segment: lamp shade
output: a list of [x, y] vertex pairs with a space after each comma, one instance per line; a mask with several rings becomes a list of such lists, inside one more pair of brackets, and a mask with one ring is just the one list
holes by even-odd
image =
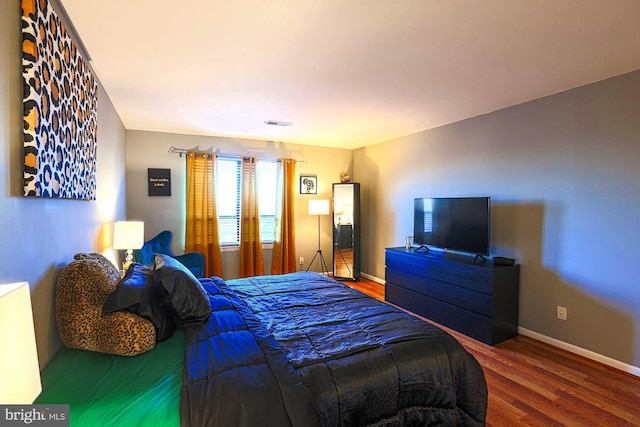
[[27, 282], [0, 285], [0, 404], [31, 404], [42, 390], [37, 352], [29, 286]]
[[113, 249], [141, 249], [144, 243], [144, 222], [140, 221], [119, 221], [114, 223], [114, 234]]
[[310, 199], [308, 206], [309, 215], [328, 215], [330, 212], [330, 201], [323, 199]]

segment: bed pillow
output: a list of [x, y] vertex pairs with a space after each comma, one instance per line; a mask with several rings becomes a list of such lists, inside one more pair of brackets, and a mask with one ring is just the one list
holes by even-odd
[[176, 329], [171, 310], [160, 303], [160, 293], [153, 281], [153, 270], [146, 266], [138, 263], [132, 263], [125, 275], [117, 285], [115, 290], [109, 295], [103, 306], [103, 313], [109, 313], [120, 311], [127, 311], [138, 315], [149, 320], [154, 324], [156, 331], [156, 341], [161, 342], [171, 337]]
[[167, 255], [155, 253], [154, 261], [153, 281], [160, 291], [160, 303], [170, 308], [174, 315], [174, 320], [178, 327], [183, 328], [203, 324], [208, 318], [211, 311], [210, 303], [206, 293], [198, 279], [182, 263]]

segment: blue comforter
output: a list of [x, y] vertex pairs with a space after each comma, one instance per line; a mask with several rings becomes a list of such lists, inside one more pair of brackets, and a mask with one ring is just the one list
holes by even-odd
[[212, 314], [204, 326], [187, 329], [185, 377], [181, 402], [181, 417], [183, 426], [268, 426], [461, 425], [484, 425], [487, 406], [487, 391], [485, 379], [479, 364], [454, 338], [440, 329], [385, 303], [373, 299], [331, 279], [315, 273], [295, 273], [286, 275], [231, 280], [227, 283], [217, 278], [201, 280], [211, 300]]

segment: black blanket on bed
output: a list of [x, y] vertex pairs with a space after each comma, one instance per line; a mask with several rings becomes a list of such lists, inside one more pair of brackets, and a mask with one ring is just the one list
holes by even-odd
[[202, 281], [211, 301], [212, 313], [204, 327], [187, 329], [185, 377], [181, 400], [182, 426], [289, 426], [438, 425], [483, 425], [486, 416], [487, 392], [485, 378], [477, 361], [449, 334], [400, 310], [316, 273], [294, 273], [287, 275], [230, 280], [228, 284], [220, 279]]

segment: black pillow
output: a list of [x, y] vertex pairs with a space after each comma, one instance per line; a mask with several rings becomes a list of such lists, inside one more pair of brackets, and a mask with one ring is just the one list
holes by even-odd
[[175, 316], [174, 321], [181, 328], [203, 324], [208, 318], [211, 311], [210, 302], [204, 289], [199, 281], [182, 263], [167, 255], [155, 253], [154, 260], [153, 282], [159, 288], [160, 296], [160, 303], [170, 308]]
[[128, 269], [125, 275], [107, 299], [103, 305], [103, 312], [108, 313], [119, 311], [127, 311], [138, 315], [152, 322], [156, 330], [156, 341], [163, 341], [171, 337], [177, 328], [173, 320], [173, 315], [169, 308], [161, 305], [157, 287], [153, 284], [153, 270], [141, 264], [133, 263]]

